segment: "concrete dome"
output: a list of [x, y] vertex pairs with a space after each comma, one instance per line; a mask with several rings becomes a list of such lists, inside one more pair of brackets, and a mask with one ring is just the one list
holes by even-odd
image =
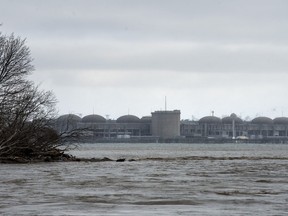
[[251, 121], [251, 122], [255, 124], [273, 124], [273, 120], [267, 117], [257, 117], [255, 118]]
[[140, 121], [140, 120], [137, 116], [131, 115], [125, 115], [120, 117], [115, 121], [118, 123], [139, 123]]
[[199, 120], [199, 123], [201, 123], [214, 124], [221, 123], [221, 119], [215, 116], [206, 116], [202, 118]]
[[232, 113], [231, 115], [226, 117], [222, 118], [222, 123], [227, 124], [232, 124], [234, 118], [235, 123], [241, 123], [243, 122], [241, 118], [240, 120], [239, 116], [238, 118], [236, 114]]
[[152, 119], [152, 116], [144, 116], [139, 120], [143, 123], [151, 123]]
[[105, 123], [106, 121], [106, 119], [102, 116], [94, 114], [89, 115], [85, 116], [82, 118], [82, 122], [85, 123]]
[[61, 121], [76, 122], [80, 122], [81, 120], [82, 119], [78, 116], [74, 114], [65, 114], [67, 115], [63, 115], [59, 117], [58, 117], [57, 121]]
[[280, 117], [276, 118], [273, 120], [274, 124], [288, 124], [288, 117]]

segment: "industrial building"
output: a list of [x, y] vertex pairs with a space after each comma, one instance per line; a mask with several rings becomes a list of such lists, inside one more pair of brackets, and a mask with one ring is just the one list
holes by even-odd
[[251, 121], [245, 121], [240, 118], [234, 113], [221, 119], [213, 115], [203, 117], [197, 121], [185, 120], [180, 120], [180, 110], [174, 110], [172, 111], [156, 111], [151, 113], [151, 116], [145, 116], [141, 118], [134, 115], [124, 115], [115, 120], [107, 119], [99, 115], [94, 114], [85, 116], [82, 118], [73, 114], [69, 114], [61, 116], [56, 120], [55, 127], [59, 133], [61, 133], [77, 129], [83, 129], [83, 137], [88, 141], [119, 140], [128, 139], [139, 141], [154, 141], [177, 140], [193, 142], [194, 141], [217, 140], [278, 140], [286, 140], [288, 137], [288, 117], [280, 117], [273, 119], [264, 116], [255, 118]]
[[206, 116], [202, 118], [198, 121], [181, 121], [181, 135], [188, 139], [202, 138], [213, 139], [225, 139], [248, 140], [286, 140], [288, 133], [288, 117], [280, 117], [273, 119], [266, 117], [257, 117], [250, 121], [244, 121], [235, 114], [234, 113], [229, 116], [221, 118], [214, 116]]
[[175, 138], [180, 137], [180, 112], [179, 110], [176, 110], [172, 111], [158, 111], [152, 112], [151, 126], [152, 130], [152, 136], [156, 136], [160, 137], [164, 139], [171, 139]]

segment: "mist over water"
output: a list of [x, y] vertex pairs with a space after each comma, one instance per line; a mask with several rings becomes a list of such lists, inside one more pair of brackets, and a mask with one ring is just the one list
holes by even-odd
[[121, 158], [132, 159], [136, 161], [114, 162], [61, 162], [33, 164], [1, 164], [0, 169], [0, 215], [7, 215], [163, 215], [288, 215], [288, 145], [270, 144], [154, 144], [82, 144], [70, 153], [79, 157], [92, 158], [100, 158], [107, 157], [115, 160]]

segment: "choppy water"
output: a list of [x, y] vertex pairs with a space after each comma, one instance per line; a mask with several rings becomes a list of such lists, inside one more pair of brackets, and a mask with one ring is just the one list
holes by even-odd
[[136, 161], [119, 163], [115, 162], [70, 162], [31, 164], [0, 164], [0, 215], [126, 215], [248, 215], [288, 215], [288, 145], [218, 144], [99, 144], [85, 144], [70, 152], [80, 157], [95, 158], [108, 157], [114, 159], [124, 158], [131, 159], [136, 159]]

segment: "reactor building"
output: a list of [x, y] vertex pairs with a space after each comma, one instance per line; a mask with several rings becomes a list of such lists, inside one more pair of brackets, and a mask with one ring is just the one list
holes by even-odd
[[173, 111], [158, 111], [152, 112], [152, 120], [151, 124], [152, 132], [152, 136], [157, 136], [164, 139], [173, 139], [179, 137], [180, 137], [180, 110], [175, 110]]

